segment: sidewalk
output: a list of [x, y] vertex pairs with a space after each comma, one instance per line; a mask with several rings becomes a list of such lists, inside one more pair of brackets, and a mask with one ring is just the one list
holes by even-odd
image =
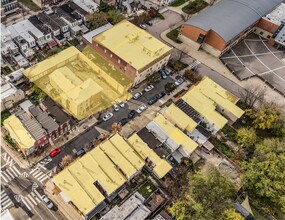
[[82, 220], [83, 218], [73, 207], [66, 202], [65, 202], [61, 196], [62, 195], [57, 194], [56, 189], [55, 191], [54, 186], [52, 180], [49, 180], [45, 185], [44, 190], [45, 194], [56, 204], [59, 210], [67, 219], [78, 220]]

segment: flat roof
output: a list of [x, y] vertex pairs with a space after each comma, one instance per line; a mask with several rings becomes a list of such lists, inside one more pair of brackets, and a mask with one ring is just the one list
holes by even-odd
[[173, 102], [165, 111], [164, 113], [164, 117], [172, 123], [176, 125], [182, 130], [186, 130], [190, 132], [192, 132], [198, 124], [191, 118], [187, 115], [181, 110], [178, 107], [177, 108]]
[[198, 144], [180, 130], [176, 127], [163, 116], [164, 115], [158, 114], [156, 118], [153, 119], [153, 120], [160, 128], [166, 132], [168, 136], [178, 144], [183, 146], [190, 154], [197, 148]]
[[102, 150], [113, 162], [119, 166], [127, 177], [128, 178], [132, 177], [134, 174], [144, 166], [144, 164], [143, 160], [138, 157], [135, 153], [133, 149], [128, 145], [124, 139], [117, 134], [116, 135], [100, 145], [99, 146]]
[[150, 34], [146, 31], [140, 28], [126, 20], [123, 20], [109, 29], [94, 37], [93, 41], [99, 43], [122, 59], [126, 62], [133, 66], [135, 69], [139, 70], [143, 68], [158, 58], [172, 50], [171, 48]]
[[113, 25], [109, 23], [108, 23], [104, 25], [89, 32], [83, 35], [82, 37], [87, 40], [91, 45], [92, 43], [92, 39], [95, 35], [96, 36], [101, 33], [111, 28], [112, 26], [113, 28]]
[[20, 121], [15, 115], [11, 115], [10, 117], [6, 119], [3, 123], [5, 127], [8, 131], [13, 139], [17, 140], [16, 141], [19, 145], [21, 149], [26, 150], [33, 146], [34, 146], [35, 140], [25, 128]]
[[96, 11], [98, 6], [98, 4], [91, 0], [73, 0], [73, 2], [85, 11], [89, 13], [92, 13]]
[[145, 199], [137, 192], [135, 192], [131, 197], [127, 199], [124, 203], [119, 206], [117, 205], [112, 208], [109, 212], [100, 218], [102, 220], [124, 220], [128, 219], [137, 220], [143, 220], [147, 218], [147, 216], [152, 212], [143, 204]]
[[244, 111], [237, 106], [236, 103], [237, 103], [239, 99], [231, 93], [212, 80], [207, 77], [205, 77], [200, 81], [201, 82], [194, 87], [199, 90], [202, 94], [212, 100], [216, 103], [221, 106], [225, 109], [230, 112], [238, 118], [240, 118], [244, 113]]
[[150, 160], [155, 164], [155, 168], [154, 166], [153, 171], [159, 178], [163, 178], [172, 168], [172, 166], [164, 159], [162, 159], [151, 149], [149, 147], [137, 134], [133, 134], [132, 136], [128, 138], [128, 141], [130, 144], [141, 157], [142, 158], [145, 160], [148, 158]]
[[275, 24], [280, 25], [281, 25], [282, 22], [285, 22], [285, 3], [281, 3], [280, 5], [271, 12], [264, 17], [266, 19], [270, 21]]
[[194, 26], [206, 31], [212, 30], [216, 32], [226, 42], [228, 42], [250, 26], [256, 22], [262, 17], [273, 10], [277, 6], [284, 0], [226, 0], [222, 0], [210, 7], [206, 10], [201, 12], [196, 16], [192, 16], [185, 24]]

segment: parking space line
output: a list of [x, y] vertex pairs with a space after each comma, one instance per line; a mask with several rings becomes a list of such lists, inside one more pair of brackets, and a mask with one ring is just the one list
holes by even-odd
[[[264, 63], [256, 56], [254, 55], [256, 59], [270, 71], [272, 72], [270, 73], [272, 73], [282, 80], [283, 81], [285, 81], [285, 79], [284, 79], [277, 74], [273, 71]], [[252, 50], [250, 48], [246, 42], [246, 39], [244, 42], [247, 47], [250, 51], [250, 52], [254, 54]]]
[[[285, 53], [282, 51], [275, 51], [277, 52], [273, 52], [259, 53], [255, 54], [256, 56], [265, 55], [269, 55], [273, 53], [273, 54], [280, 53]], [[255, 55], [252, 54], [250, 55], [240, 55], [237, 57], [241, 58], [251, 57]], [[227, 57], [222, 57], [223, 61], [225, 59], [231, 59], [236, 58], [236, 56], [229, 56]]]
[[236, 54], [232, 48], [231, 50], [232, 52], [241, 64], [254, 76], [257, 74], [254, 73], [245, 65], [244, 64]]

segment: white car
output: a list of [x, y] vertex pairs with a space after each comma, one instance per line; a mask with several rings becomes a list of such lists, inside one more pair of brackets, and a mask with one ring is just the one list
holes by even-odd
[[142, 96], [142, 92], [137, 92], [139, 93], [134, 94], [133, 98], [136, 99], [137, 99]]
[[147, 92], [151, 91], [154, 87], [153, 85], [150, 85], [145, 88], [145, 92]]
[[119, 111], [120, 108], [119, 105], [115, 104], [113, 107], [115, 112]]
[[142, 24], [140, 24], [139, 27], [145, 30], [147, 29], [146, 25]]
[[125, 104], [124, 102], [121, 102], [117, 104], [122, 108], [126, 105]]
[[113, 117], [113, 114], [111, 113], [106, 113], [103, 118], [103, 121], [107, 121]]
[[180, 85], [185, 81], [181, 78], [180, 78], [175, 81], [175, 85], [178, 86]]
[[46, 195], [43, 195], [41, 198], [42, 200], [49, 209], [52, 209], [54, 205], [53, 204], [48, 198]]
[[144, 105], [142, 105], [136, 110], [138, 114], [139, 113], [140, 114], [141, 113], [147, 109], [147, 106], [143, 104]]

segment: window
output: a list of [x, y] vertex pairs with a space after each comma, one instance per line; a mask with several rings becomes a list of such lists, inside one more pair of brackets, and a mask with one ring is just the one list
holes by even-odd
[[270, 35], [267, 35], [267, 38], [270, 38]]
[[263, 32], [261, 30], [260, 35], [263, 35]]
[[197, 40], [198, 43], [201, 44], [202, 44], [205, 38], [205, 36], [206, 35], [200, 34]]

